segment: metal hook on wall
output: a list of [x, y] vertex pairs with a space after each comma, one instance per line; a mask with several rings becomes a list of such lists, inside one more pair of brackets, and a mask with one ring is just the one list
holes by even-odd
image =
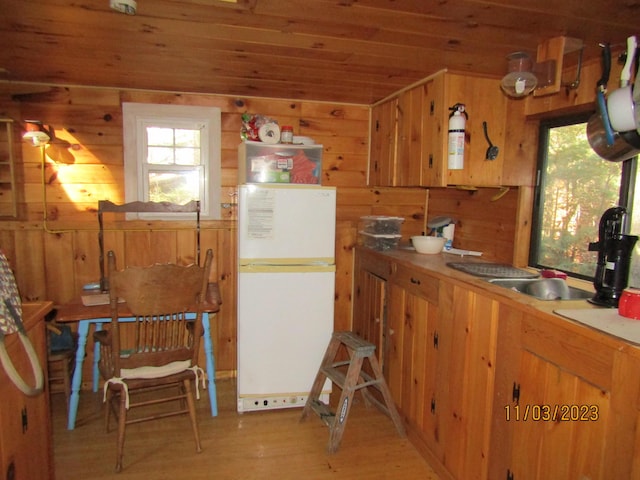
[[495, 160], [499, 153], [499, 147], [494, 145], [491, 141], [488, 135], [487, 122], [483, 120], [483, 129], [485, 138], [489, 146], [487, 149], [485, 158], [488, 160]]

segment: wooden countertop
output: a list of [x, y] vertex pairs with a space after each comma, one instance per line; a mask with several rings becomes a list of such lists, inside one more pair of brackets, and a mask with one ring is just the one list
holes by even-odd
[[[491, 296], [502, 303], [510, 305], [532, 315], [543, 316], [545, 319], [569, 329], [578, 334], [588, 336], [602, 342], [606, 342], [619, 349], [631, 349], [640, 355], [640, 346], [601, 329], [555, 313], [556, 310], [599, 309], [603, 310], [603, 318], [610, 315], [611, 309], [596, 306], [585, 300], [539, 300], [534, 297], [492, 284], [486, 278], [474, 276], [454, 269], [447, 266], [447, 262], [467, 262], [471, 263], [488, 262], [481, 257], [465, 256], [443, 253], [431, 255], [427, 254], [419, 254], [412, 249], [402, 248], [381, 252], [362, 247], [358, 247], [361, 251], [381, 255], [402, 265], [420, 268], [437, 278], [450, 282], [457, 283]], [[569, 278], [566, 282], [571, 286], [596, 293], [593, 284], [587, 281]], [[537, 269], [527, 269], [533, 272]]]

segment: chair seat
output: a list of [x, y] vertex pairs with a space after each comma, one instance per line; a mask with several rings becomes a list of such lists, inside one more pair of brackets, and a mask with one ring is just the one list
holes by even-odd
[[147, 366], [130, 369], [121, 369], [121, 377], [112, 377], [104, 382], [104, 400], [106, 401], [108, 388], [114, 388], [124, 391], [126, 408], [129, 409], [129, 388], [135, 389], [145, 385], [145, 381], [151, 379], [165, 379], [168, 384], [176, 382], [186, 378], [195, 377], [196, 393], [196, 399], [200, 398], [198, 379], [201, 380], [203, 389], [205, 386], [204, 370], [197, 365], [192, 367], [190, 360], [172, 362], [162, 366]]
[[121, 379], [145, 379], [165, 377], [171, 375], [183, 372], [191, 368], [191, 360], [185, 360], [183, 361], [177, 361], [161, 366], [145, 366], [131, 369], [123, 368], [121, 370]]

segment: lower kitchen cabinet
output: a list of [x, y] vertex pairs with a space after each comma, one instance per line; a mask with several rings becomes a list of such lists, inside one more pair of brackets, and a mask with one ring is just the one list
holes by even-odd
[[[54, 478], [53, 458], [49, 404], [46, 384], [43, 392], [33, 397], [26, 397], [13, 383], [0, 367], [0, 396], [2, 403], [0, 410], [0, 478], [8, 480], [41, 480]], [[44, 317], [52, 307], [50, 302], [23, 304], [23, 320], [27, 334], [37, 353], [41, 364], [46, 369], [46, 343]], [[28, 384], [33, 384], [31, 364], [16, 333], [5, 337], [7, 351], [16, 369]]]
[[580, 335], [552, 323], [542, 321], [538, 316], [526, 314], [502, 305], [500, 315], [500, 339], [498, 347], [496, 392], [493, 417], [491, 450], [501, 454], [491, 455], [490, 478], [504, 478], [516, 480], [553, 479], [605, 480], [615, 478], [640, 478], [637, 473], [632, 477], [637, 403], [630, 400], [638, 398], [638, 361], [622, 350]]
[[[546, 307], [537, 308], [526, 302], [520, 303], [479, 286], [443, 275], [440, 266], [430, 269], [408, 262], [405, 254], [382, 253], [358, 247], [356, 251], [354, 327], [374, 338], [384, 338], [381, 350], [387, 382], [412, 442], [442, 479], [471, 480], [585, 480], [640, 479], [640, 380], [640, 350], [633, 345], [563, 319]], [[429, 263], [418, 258], [415, 263]]]
[[377, 270], [378, 274], [389, 272], [384, 280], [386, 312], [385, 329], [386, 346], [384, 354], [385, 375], [393, 398], [408, 429], [410, 438], [443, 478], [485, 479], [488, 465], [488, 429], [490, 424], [492, 403], [491, 390], [493, 383], [493, 347], [495, 343], [497, 312], [497, 303], [462, 287], [444, 282], [419, 270], [391, 264], [386, 268], [375, 268], [375, 253], [372, 258], [365, 252], [357, 254], [356, 264], [360, 266], [356, 273], [354, 319], [375, 321], [376, 315], [362, 316], [358, 311], [376, 311], [379, 295], [369, 295], [370, 305], [365, 307], [362, 296], [357, 298], [370, 284], [372, 272], [366, 269]]
[[385, 353], [387, 347], [386, 340], [387, 327], [386, 323], [387, 293], [386, 279], [392, 272], [388, 269], [392, 267], [386, 261], [373, 257], [364, 257], [357, 254], [355, 261], [354, 276], [355, 274], [354, 289], [352, 330], [366, 340], [376, 345], [376, 353], [381, 369], [386, 372]]

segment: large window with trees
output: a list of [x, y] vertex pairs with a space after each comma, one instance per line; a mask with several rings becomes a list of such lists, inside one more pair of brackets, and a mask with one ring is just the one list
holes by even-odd
[[[588, 142], [586, 131], [587, 115], [557, 119], [542, 123], [540, 131], [538, 173], [529, 265], [540, 268], [551, 268], [563, 271], [578, 278], [593, 279], [596, 270], [597, 252], [587, 250], [589, 243], [598, 241], [598, 227], [601, 215], [611, 206], [624, 206], [628, 212], [629, 233], [640, 234], [640, 206], [634, 209], [635, 200], [640, 201], [640, 195], [635, 195], [637, 157], [623, 162], [612, 162], [601, 159], [591, 148]], [[629, 285], [640, 286], [640, 263], [637, 258], [640, 247], [636, 246], [633, 256]]]

